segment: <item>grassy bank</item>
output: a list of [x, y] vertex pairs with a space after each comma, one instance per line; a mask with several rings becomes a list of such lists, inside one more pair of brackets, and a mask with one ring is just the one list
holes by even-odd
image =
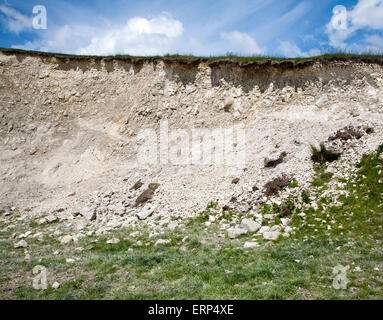
[[123, 55], [121, 54], [105, 56], [83, 55], [79, 55], [59, 53], [35, 51], [9, 48], [0, 48], [0, 52], [7, 54], [21, 54], [45, 57], [52, 57], [72, 59], [94, 59], [98, 60], [103, 59], [133, 60], [152, 59], [163, 59], [188, 63], [203, 61], [209, 63], [230, 60], [246, 64], [247, 63], [270, 60], [275, 61], [289, 61], [295, 63], [312, 60], [347, 59], [351, 60], [354, 59], [364, 59], [369, 60], [382, 59], [383, 55], [380, 53], [357, 53], [337, 51], [335, 52], [325, 52], [317, 56], [289, 58], [281, 56], [267, 56], [263, 55], [243, 56], [228, 52], [226, 55], [216, 56], [200, 56], [180, 54], [168, 54], [161, 56], [139, 56]]

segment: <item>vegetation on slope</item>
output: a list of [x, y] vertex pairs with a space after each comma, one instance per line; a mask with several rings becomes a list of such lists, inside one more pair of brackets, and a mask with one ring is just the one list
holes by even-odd
[[[14, 249], [12, 237], [13, 232], [24, 232], [33, 228], [33, 232], [43, 231], [48, 226], [32, 223], [27, 225], [16, 220], [15, 215], [0, 233], [0, 299], [7, 299], [187, 299], [383, 299], [383, 259], [382, 244], [383, 208], [382, 204], [383, 184], [383, 144], [375, 154], [366, 155], [358, 165], [358, 170], [347, 180], [337, 181], [341, 195], [335, 205], [332, 195], [326, 195], [327, 186], [332, 180], [332, 176], [326, 173], [326, 164], [317, 165], [317, 175], [312, 184], [316, 186], [316, 194], [304, 194], [304, 202], [310, 203], [310, 197], [314, 196], [319, 208], [310, 207], [302, 212], [298, 209], [293, 216], [292, 226], [298, 227], [296, 234], [290, 238], [281, 238], [273, 243], [257, 240], [261, 247], [249, 249], [243, 247], [245, 241], [253, 240], [254, 235], [248, 234], [233, 240], [228, 239], [225, 230], [221, 230], [217, 221], [207, 226], [204, 222], [217, 213], [217, 204], [211, 203], [201, 215], [189, 221], [182, 227], [150, 239], [144, 225], [139, 236], [135, 239], [131, 233], [136, 230], [122, 229], [106, 236], [84, 238], [77, 242], [62, 246], [55, 237], [46, 236], [40, 241], [35, 238], [27, 238], [31, 260], [25, 261], [23, 249]], [[44, 265], [49, 273], [49, 287], [45, 290], [32, 289], [33, 269], [36, 265]], [[333, 289], [333, 270], [338, 264], [347, 267], [347, 289]], [[155, 246], [157, 239], [167, 239], [171, 242]], [[105, 243], [112, 238], [118, 238], [121, 242], [114, 244]], [[57, 290], [51, 287], [54, 280], [62, 284]], [[68, 262], [68, 258], [75, 260]]]
[[83, 55], [78, 55], [59, 53], [52, 53], [36, 51], [5, 48], [0, 48], [0, 51], [9, 54], [26, 54], [47, 57], [54, 56], [59, 58], [82, 59], [107, 59], [130, 60], [138, 60], [147, 59], [154, 60], [161, 59], [181, 62], [184, 63], [193, 63], [203, 61], [211, 63], [230, 60], [242, 64], [265, 61], [270, 60], [279, 62], [286, 61], [297, 63], [306, 61], [325, 60], [342, 60], [340, 59], [347, 60], [360, 59], [368, 61], [380, 61], [383, 57], [382, 53], [364, 53], [358, 54], [354, 53], [342, 52], [341, 51], [324, 53], [320, 55], [311, 57], [299, 57], [295, 58], [260, 56], [262, 55], [246, 56], [240, 56], [230, 52], [225, 55], [219, 56], [199, 56], [175, 54], [168, 54], [161, 56], [142, 56], [120, 55], [122, 54], [105, 56]]

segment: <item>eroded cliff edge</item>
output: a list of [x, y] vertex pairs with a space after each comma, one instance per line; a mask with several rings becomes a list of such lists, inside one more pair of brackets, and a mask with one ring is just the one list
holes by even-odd
[[[138, 213], [149, 212], [154, 219], [157, 215], [181, 217], [190, 216], [202, 210], [208, 202], [218, 200], [221, 206], [229, 205], [237, 210], [249, 211], [268, 201], [281, 201], [295, 191], [288, 189], [276, 197], [267, 197], [264, 192], [264, 184], [283, 173], [294, 176], [302, 188], [306, 187], [313, 172], [310, 144], [318, 145], [340, 129], [350, 125], [363, 131], [373, 127], [374, 134], [364, 134], [361, 138], [338, 142], [344, 162], [356, 162], [362, 154], [373, 150], [382, 143], [383, 77], [382, 59], [320, 59], [300, 62], [267, 60], [259, 62], [243, 63], [235, 61], [198, 59], [190, 62], [164, 58], [120, 58], [74, 57], [6, 50], [0, 52], [0, 118], [1, 178], [0, 203], [2, 207], [14, 206], [36, 213], [59, 211], [64, 216], [82, 216], [102, 225], [117, 226], [135, 220]], [[194, 130], [243, 127], [246, 133], [245, 155], [247, 160], [244, 165], [202, 163], [176, 164], [159, 160], [151, 165], [138, 164], [137, 154], [141, 142], [136, 138], [143, 130], [151, 128], [159, 134], [160, 123], [168, 123], [169, 131], [180, 129], [190, 132]], [[151, 200], [140, 206], [136, 206], [136, 199], [144, 189], [131, 188], [139, 180], [146, 185], [154, 182], [160, 185]], [[265, 159], [277, 158], [283, 151], [287, 154], [283, 162], [274, 168], [265, 168]], [[177, 149], [177, 141], [169, 141], [169, 146]], [[240, 179], [237, 184], [232, 183], [235, 178]], [[191, 143], [188, 150], [192, 153]]]

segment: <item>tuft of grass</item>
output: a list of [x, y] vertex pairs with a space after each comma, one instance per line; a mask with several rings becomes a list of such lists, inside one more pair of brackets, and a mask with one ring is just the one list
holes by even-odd
[[148, 187], [150, 189], [153, 191], [154, 191], [161, 185], [158, 183], [150, 183]]
[[314, 167], [315, 173], [316, 173], [314, 178], [311, 183], [313, 187], [321, 187], [326, 185], [330, 181], [333, 176], [333, 173], [329, 172], [326, 171], [327, 168], [325, 164], [321, 164], [323, 165], [315, 165]]
[[339, 159], [341, 154], [339, 153], [333, 152], [327, 149], [323, 143], [321, 144], [320, 145], [320, 149], [317, 149], [315, 146], [311, 145], [312, 154], [311, 158], [314, 163], [316, 163], [323, 164], [327, 162], [331, 162], [335, 161]]
[[310, 203], [310, 195], [308, 191], [307, 190], [303, 190], [301, 193], [301, 198], [303, 202], [303, 203], [307, 204]]
[[366, 130], [367, 135], [368, 134], [370, 134], [374, 133], [374, 129], [372, 127], [368, 127]]
[[297, 181], [293, 181], [289, 183], [288, 187], [291, 188], [298, 188], [299, 187], [299, 183]]
[[133, 190], [137, 190], [140, 189], [143, 185], [143, 184], [140, 180], [138, 181], [133, 185], [131, 189]]
[[292, 215], [292, 212], [293, 214], [295, 208], [295, 204], [293, 200], [291, 199], [290, 199], [283, 203], [282, 204], [280, 210], [279, 217], [284, 217]]

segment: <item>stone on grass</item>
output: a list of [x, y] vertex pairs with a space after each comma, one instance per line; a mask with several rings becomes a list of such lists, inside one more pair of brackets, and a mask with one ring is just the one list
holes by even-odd
[[167, 240], [163, 239], [160, 239], [156, 241], [155, 246], [169, 244], [171, 241], [172, 240], [166, 239]]
[[62, 237], [60, 243], [63, 244], [67, 244], [73, 240], [71, 235], [66, 235]]
[[58, 216], [57, 218], [55, 215], [51, 214], [47, 216], [46, 219], [47, 222], [50, 223], [56, 222], [58, 220]]
[[248, 230], [241, 228], [230, 228], [226, 231], [228, 232], [228, 237], [231, 239], [233, 239], [239, 236], [247, 233], [248, 231]]
[[138, 231], [136, 231], [132, 233], [131, 232], [130, 237], [134, 237], [133, 238], [138, 236], [139, 234], [140, 236], [140, 232]]
[[259, 232], [257, 233], [262, 234], [269, 231], [270, 229], [270, 227], [268, 226], [262, 226], [259, 231]]
[[290, 226], [286, 226], [284, 230], [286, 233], [289, 233], [293, 231], [293, 230]]
[[54, 289], [58, 289], [60, 286], [61, 285], [57, 282], [55, 282], [52, 284], [52, 288]]
[[266, 241], [267, 240], [273, 241], [278, 239], [281, 233], [279, 232], [281, 231], [267, 231], [269, 232], [265, 232], [263, 233], [263, 237]]
[[245, 248], [256, 248], [260, 246], [257, 242], [245, 242], [244, 247]]
[[39, 218], [41, 219], [37, 220], [37, 224], [40, 225], [47, 223], [47, 219], [45, 218]]
[[18, 236], [19, 239], [26, 238], [31, 234], [33, 233], [30, 231], [25, 232], [27, 233], [21, 234]]
[[271, 227], [270, 230], [272, 232], [276, 231], [280, 231], [281, 230], [281, 226], [277, 225], [275, 225]]
[[280, 219], [283, 226], [285, 227], [291, 224], [292, 220], [288, 218], [282, 218]]
[[121, 241], [119, 239], [115, 238], [109, 240], [105, 243], [110, 244], [117, 244]]
[[250, 232], [255, 232], [261, 228], [261, 225], [253, 220], [251, 219], [244, 219], [241, 224], [240, 227], [249, 231]]
[[28, 245], [26, 241], [24, 240], [22, 240], [18, 242], [14, 245], [14, 248], [26, 248]]

